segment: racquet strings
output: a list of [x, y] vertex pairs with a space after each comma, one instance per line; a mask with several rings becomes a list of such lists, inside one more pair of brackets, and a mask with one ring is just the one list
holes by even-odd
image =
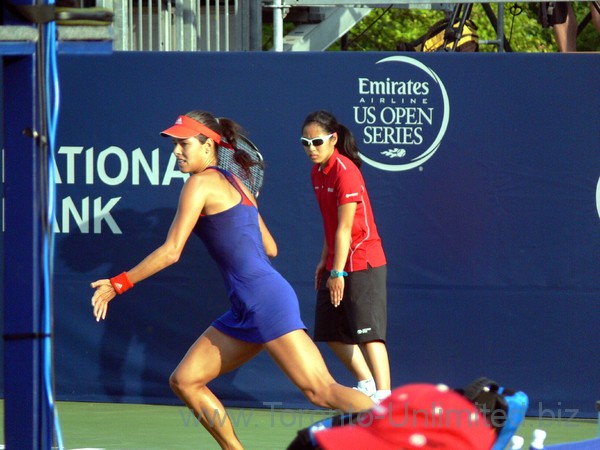
[[264, 179], [264, 162], [261, 154], [251, 142], [246, 137], [241, 137], [237, 139], [237, 148], [249, 155], [254, 163], [246, 170], [235, 160], [234, 156], [235, 152], [228, 144], [218, 146], [218, 156], [219, 162], [218, 166], [234, 174], [239, 180], [243, 182], [256, 198], [262, 187]]

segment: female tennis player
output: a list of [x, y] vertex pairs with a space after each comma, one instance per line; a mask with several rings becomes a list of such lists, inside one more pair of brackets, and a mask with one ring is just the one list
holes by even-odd
[[[136, 284], [178, 261], [187, 240], [192, 232], [198, 235], [221, 270], [232, 307], [209, 326], [190, 348], [170, 377], [171, 388], [190, 409], [222, 448], [235, 449], [242, 448], [223, 406], [207, 386], [210, 381], [239, 367], [265, 349], [283, 371], [313, 404], [322, 407], [351, 411], [368, 409], [374, 404], [368, 397], [357, 391], [337, 384], [331, 375], [317, 347], [307, 334], [301, 318], [297, 296], [291, 286], [272, 266], [269, 258], [277, 255], [277, 245], [258, 212], [256, 198], [236, 176], [219, 167], [218, 148], [224, 144], [238, 150], [236, 143], [242, 128], [229, 119], [218, 119], [205, 111], [193, 111], [178, 118], [175, 124], [161, 133], [171, 137], [180, 170], [191, 175], [182, 188], [177, 211], [164, 243], [130, 270], [110, 279], [97, 280], [90, 285], [95, 291], [92, 298], [93, 313], [97, 321], [106, 318], [109, 302]], [[209, 419], [217, 415], [226, 419], [223, 423]]]
[[[365, 183], [359, 168], [362, 163], [353, 134], [329, 112], [321, 110], [309, 114], [303, 123], [301, 141], [309, 158], [313, 163], [311, 179], [323, 219], [325, 237], [320, 259], [315, 270], [315, 285], [317, 296], [314, 339], [328, 344], [339, 358], [358, 380], [368, 382], [372, 372], [376, 387], [372, 397], [377, 402], [388, 396], [391, 388], [389, 360], [385, 343], [387, 322], [386, 258], [374, 219]], [[363, 391], [359, 381], [358, 389]]]

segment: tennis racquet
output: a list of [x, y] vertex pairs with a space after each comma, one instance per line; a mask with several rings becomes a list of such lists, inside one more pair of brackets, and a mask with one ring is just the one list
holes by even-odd
[[[239, 151], [237, 157], [235, 151], [231, 145], [223, 140], [218, 146], [218, 156], [219, 162], [217, 166], [234, 174], [252, 193], [257, 198], [263, 186], [265, 164], [262, 156], [256, 145], [249, 140], [246, 136], [239, 135], [237, 139], [237, 148]], [[247, 169], [243, 168], [247, 165]]]

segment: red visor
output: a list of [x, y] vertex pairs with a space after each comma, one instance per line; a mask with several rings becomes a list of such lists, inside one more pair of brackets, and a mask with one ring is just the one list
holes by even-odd
[[189, 117], [183, 115], [178, 117], [173, 126], [161, 132], [161, 136], [170, 136], [175, 138], [184, 139], [200, 135], [200, 134], [214, 140], [218, 145], [221, 141], [221, 136], [216, 132], [207, 127], [201, 123]]

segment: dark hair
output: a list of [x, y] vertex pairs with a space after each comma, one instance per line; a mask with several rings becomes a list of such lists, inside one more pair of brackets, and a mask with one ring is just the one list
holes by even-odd
[[347, 157], [359, 168], [361, 167], [362, 161], [359, 155], [359, 149], [352, 133], [349, 129], [337, 121], [337, 119], [329, 112], [324, 110], [320, 110], [311, 113], [306, 117], [302, 126], [302, 131], [308, 124], [315, 123], [328, 133], [337, 133], [338, 139], [336, 147], [340, 153]]
[[[250, 167], [259, 163], [253, 160], [249, 154], [237, 148], [237, 141], [241, 134], [245, 134], [245, 130], [239, 124], [232, 120], [227, 118], [217, 118], [207, 111], [199, 110], [195, 110], [184, 114], [187, 116], [204, 125], [217, 133], [228, 143], [234, 148], [234, 160], [247, 172]], [[203, 143], [207, 140], [207, 136], [200, 135], [196, 137]]]

